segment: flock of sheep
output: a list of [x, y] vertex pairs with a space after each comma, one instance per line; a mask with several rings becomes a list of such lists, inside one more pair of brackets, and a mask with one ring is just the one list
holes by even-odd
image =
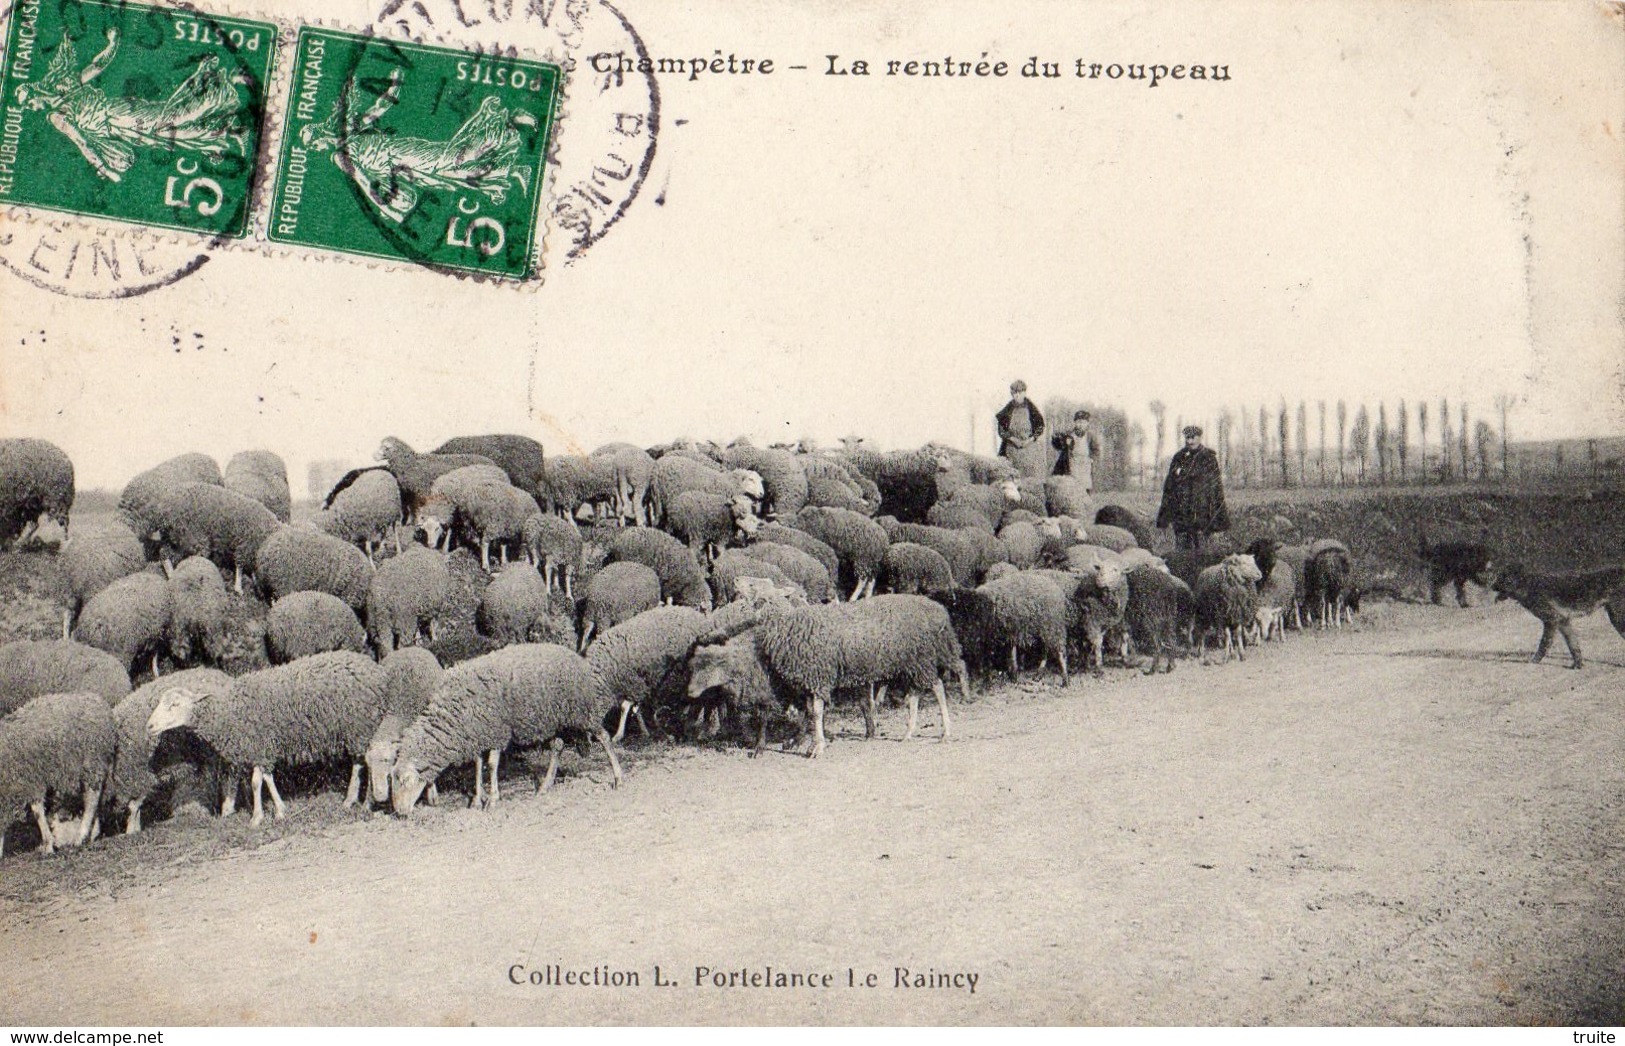
[[[1248, 640], [1280, 635], [1287, 621], [1338, 624], [1359, 605], [1348, 548], [1332, 538], [1290, 548], [1262, 538], [1243, 551], [1153, 552], [1153, 532], [1129, 509], [1093, 501], [1071, 477], [1019, 481], [1008, 463], [940, 446], [881, 453], [852, 440], [840, 451], [680, 442], [650, 449], [615, 443], [586, 456], [550, 455], [526, 436], [463, 436], [421, 455], [394, 437], [382, 441], [377, 466], [356, 469], [339, 481], [312, 522], [295, 524], [284, 463], [268, 450], [238, 453], [223, 470], [205, 454], [183, 454], [135, 476], [122, 491], [114, 524], [69, 528], [74, 468], [64, 453], [44, 440], [0, 440], [0, 541], [28, 555], [53, 555], [66, 583], [62, 638], [0, 645], [0, 822], [31, 813], [46, 850], [93, 839], [104, 818], [138, 832], [143, 806], [179, 764], [221, 775], [221, 814], [232, 813], [246, 772], [257, 824], [267, 795], [277, 818], [286, 810], [274, 778], [278, 767], [343, 760], [352, 767], [346, 805], [360, 802], [363, 767], [370, 798], [406, 815], [448, 768], [474, 763], [474, 803], [496, 802], [502, 753], [545, 745], [550, 757], [540, 787], [551, 785], [564, 740], [597, 740], [619, 785], [616, 749], [631, 722], [692, 736], [753, 724], [759, 752], [771, 726], [790, 720], [814, 757], [825, 750], [824, 710], [837, 696], [856, 698], [872, 738], [888, 687], [905, 692], [912, 738], [920, 691], [934, 692], [945, 740], [951, 730], [945, 682], [968, 698], [970, 677], [1037, 661], [1065, 684], [1078, 660], [1099, 675], [1111, 659], [1152, 673], [1212, 641], [1243, 658]], [[70, 537], [56, 548], [32, 540], [41, 518], [53, 518]], [[261, 661], [227, 673], [226, 652], [247, 644]]]

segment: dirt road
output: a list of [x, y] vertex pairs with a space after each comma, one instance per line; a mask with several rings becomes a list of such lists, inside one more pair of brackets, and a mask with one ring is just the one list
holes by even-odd
[[[1359, 632], [1289, 638], [1239, 665], [1181, 668], [1152, 680], [1121, 671], [1071, 687], [1003, 687], [955, 709], [954, 741], [900, 744], [900, 712], [883, 719], [884, 740], [864, 744], [856, 716], [842, 717], [825, 760], [674, 747], [638, 762], [625, 790], [611, 792], [597, 760], [555, 792], [534, 798], [520, 775], [499, 810], [484, 815], [447, 802], [408, 823], [336, 811], [332, 794], [296, 801], [292, 823], [265, 830], [182, 821], [57, 857], [8, 858], [0, 868], [0, 1023], [362, 1022], [367, 1023], [1622, 1023], [1625, 1007], [1625, 647], [1600, 616], [1581, 623], [1593, 660], [1583, 672], [1525, 663], [1539, 626], [1518, 607], [1464, 610], [1376, 606]], [[830, 974], [831, 987], [695, 987], [695, 967], [749, 972]], [[636, 972], [636, 988], [512, 984], [563, 969]], [[932, 985], [898, 988], [898, 967]]]

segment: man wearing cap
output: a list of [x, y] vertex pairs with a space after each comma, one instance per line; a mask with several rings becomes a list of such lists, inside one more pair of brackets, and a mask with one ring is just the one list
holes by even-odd
[[1180, 549], [1201, 549], [1210, 533], [1229, 530], [1230, 526], [1222, 484], [1222, 477], [1215, 451], [1202, 445], [1202, 428], [1192, 425], [1181, 430], [1186, 443], [1172, 458], [1164, 486], [1162, 503], [1156, 520], [1158, 529], [1173, 526]]
[[1088, 410], [1080, 409], [1074, 412], [1072, 429], [1053, 434], [1051, 443], [1060, 453], [1053, 470], [1054, 475], [1070, 476], [1079, 481], [1087, 493], [1092, 493], [1092, 464], [1100, 455], [1099, 439], [1090, 428], [1091, 415]]
[[1010, 460], [1023, 478], [1032, 477], [1041, 478], [1047, 473], [1047, 451], [1040, 439], [1045, 429], [1045, 421], [1037, 406], [1026, 396], [1027, 384], [1019, 379], [1010, 385], [1011, 399], [996, 415], [997, 429], [1000, 444], [998, 453]]

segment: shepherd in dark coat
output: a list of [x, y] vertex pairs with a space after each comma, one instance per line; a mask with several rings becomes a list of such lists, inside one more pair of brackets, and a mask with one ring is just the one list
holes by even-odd
[[1201, 427], [1187, 426], [1182, 430], [1186, 445], [1173, 456], [1164, 486], [1162, 503], [1156, 520], [1157, 528], [1173, 527], [1179, 548], [1200, 549], [1210, 533], [1230, 530], [1230, 523], [1224, 497], [1221, 472], [1215, 451], [1201, 444]]

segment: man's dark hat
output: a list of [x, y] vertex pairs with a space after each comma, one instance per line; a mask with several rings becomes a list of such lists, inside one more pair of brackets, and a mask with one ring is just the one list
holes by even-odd
[[1200, 437], [1204, 434], [1201, 426], [1192, 425], [1183, 427], [1182, 434], [1185, 438]]

